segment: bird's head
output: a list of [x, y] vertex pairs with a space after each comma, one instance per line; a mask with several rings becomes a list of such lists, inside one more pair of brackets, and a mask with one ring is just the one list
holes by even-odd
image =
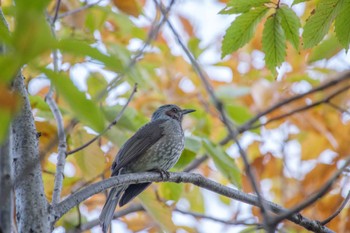
[[152, 117], [152, 121], [159, 119], [174, 119], [180, 122], [182, 121], [184, 115], [196, 111], [192, 109], [182, 109], [179, 107], [175, 105], [171, 105], [171, 104], [169, 105], [164, 105], [160, 107], [153, 113]]

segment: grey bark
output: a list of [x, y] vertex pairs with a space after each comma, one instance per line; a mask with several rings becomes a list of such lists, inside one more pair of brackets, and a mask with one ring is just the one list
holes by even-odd
[[38, 146], [38, 139], [33, 117], [32, 114], [27, 91], [25, 87], [23, 78], [20, 73], [14, 80], [13, 87], [16, 92], [22, 97], [23, 103], [20, 113], [17, 116], [12, 123], [12, 149], [13, 157], [14, 183], [16, 202], [16, 217], [18, 229], [18, 232], [44, 232], [42, 233], [50, 232], [49, 210], [49, 206], [45, 196], [43, 185]]
[[12, 181], [11, 162], [10, 145], [10, 141], [8, 137], [0, 148], [0, 195], [1, 199], [0, 212], [0, 233], [10, 233], [11, 229], [13, 214], [13, 207], [12, 198], [13, 200], [12, 191]]

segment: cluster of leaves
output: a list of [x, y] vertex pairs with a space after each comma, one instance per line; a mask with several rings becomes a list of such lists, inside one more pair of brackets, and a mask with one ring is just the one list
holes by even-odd
[[[182, 107], [196, 108], [196, 112], [185, 118], [183, 125], [187, 132], [193, 132], [194, 136], [187, 136], [184, 153], [173, 171], [181, 171], [195, 158], [205, 154], [209, 155], [209, 162], [204, 162], [196, 171], [225, 185], [233, 185], [247, 192], [252, 191], [249, 179], [245, 176], [243, 164], [232, 141], [221, 147], [219, 143], [227, 133], [199, 79], [186, 58], [172, 51], [169, 40], [161, 32], [152, 42], [153, 49], [145, 51], [141, 60], [131, 66], [131, 58], [137, 54], [131, 47], [132, 42], [146, 41], [152, 22], [147, 21], [147, 26], [139, 26], [134, 19], [138, 17], [145, 19], [145, 1], [139, 0], [128, 1], [116, 0], [72, 13], [85, 5], [79, 0], [61, 0], [54, 37], [43, 11], [47, 11], [51, 18], [55, 15], [57, 1], [44, 1], [40, 3], [18, 0], [15, 7], [11, 1], [2, 1], [3, 10], [10, 27], [10, 34], [6, 29], [6, 24], [0, 24], [0, 39], [8, 49], [0, 58], [0, 65], [2, 72], [0, 91], [1, 140], [6, 135], [9, 124], [22, 102], [7, 87], [19, 68], [24, 66], [23, 72], [28, 86], [36, 89], [30, 99], [36, 122], [37, 131], [41, 132], [40, 143], [45, 191], [49, 201], [52, 195], [55, 166], [51, 161], [56, 151], [57, 124], [45, 100], [49, 87], [37, 84], [49, 79], [56, 91], [55, 99], [62, 113], [67, 132], [68, 152], [93, 139], [117, 115], [136, 81], [139, 85], [138, 91], [120, 121], [98, 140], [85, 149], [67, 157], [67, 172], [65, 177], [62, 196], [66, 196], [89, 183], [108, 176], [111, 163], [120, 146], [141, 126], [146, 122], [155, 108], [164, 103], [175, 103]], [[235, 124], [242, 125], [262, 110], [281, 100], [299, 94], [295, 87], [304, 84], [309, 88], [319, 85], [323, 78], [331, 74], [333, 70], [313, 65], [314, 61], [332, 57], [349, 44], [349, 20], [345, 15], [349, 10], [349, 1], [321, 0], [304, 26], [303, 39], [304, 49], [300, 49], [300, 23], [314, 7], [314, 1], [307, 1], [305, 15], [298, 17], [291, 8], [276, 1], [256, 0], [232, 0], [221, 13], [228, 14], [240, 14], [226, 32], [222, 46], [222, 56], [235, 52], [227, 60], [214, 62], [210, 66], [216, 68], [224, 68], [232, 73], [233, 79], [222, 81], [217, 73], [208, 75], [216, 95], [222, 100], [229, 117]], [[314, 193], [337, 168], [337, 164], [349, 154], [350, 127], [347, 111], [350, 94], [346, 92], [331, 101], [338, 109], [326, 104], [271, 123], [259, 129], [251, 129], [240, 136], [247, 141], [245, 147], [252, 167], [260, 184], [271, 183], [262, 189], [277, 202], [287, 207], [292, 207]], [[123, 218], [129, 229], [136, 231], [144, 230], [174, 232], [180, 228], [190, 233], [201, 230], [199, 223], [192, 227], [177, 225], [172, 221], [172, 212], [179, 200], [186, 200], [187, 210], [205, 214], [208, 207], [204, 201], [204, 192], [194, 185], [161, 183], [155, 184], [138, 198], [148, 213], [139, 213]], [[342, 179], [316, 206], [301, 213], [315, 219], [321, 220], [332, 214], [342, 199], [346, 180]], [[183, 29], [181, 35], [188, 38], [187, 45], [196, 58], [201, 58], [212, 44], [216, 48], [218, 41], [203, 47], [190, 18], [175, 12], [172, 17], [177, 18]], [[326, 97], [331, 91], [325, 91], [302, 98], [298, 101], [284, 106], [264, 117], [265, 121], [284, 114], [308, 103]], [[83, 214], [83, 218], [93, 210], [100, 209], [105, 200], [105, 194], [92, 196], [82, 204], [89, 210]], [[73, 209], [56, 224], [67, 229], [77, 227], [80, 217]], [[348, 207], [328, 226], [339, 232], [350, 227], [346, 217], [350, 211]], [[293, 69], [276, 83], [270, 71], [283, 62], [287, 61]], [[240, 206], [234, 201], [218, 196], [218, 200], [232, 212], [231, 220], [239, 219]], [[255, 51], [265, 51], [266, 67], [254, 67]], [[59, 50], [60, 72], [52, 71], [52, 50]], [[322, 154], [330, 151], [336, 155], [327, 162], [322, 161]], [[336, 38], [327, 32], [335, 19]], [[306, 69], [312, 69], [320, 78], [310, 77]], [[292, 231], [300, 231], [296, 225], [285, 225]], [[243, 72], [238, 69], [243, 63], [249, 68]], [[272, 140], [278, 148], [274, 150], [268, 147]], [[184, 83], [190, 83], [193, 88], [189, 90], [184, 88]], [[260, 216], [257, 210], [253, 207], [251, 215]], [[292, 45], [293, 49], [286, 47], [286, 40]], [[162, 200], [173, 200], [174, 205]], [[277, 131], [278, 139], [273, 136]], [[298, 4], [303, 1], [293, 1]]]
[[[311, 48], [320, 43], [328, 33], [332, 24], [334, 21], [336, 37], [343, 48], [348, 49], [350, 41], [350, 32], [348, 15], [350, 11], [350, 2], [345, 0], [321, 0], [313, 10], [303, 27], [301, 27], [301, 20], [290, 6], [268, 0], [251, 0], [247, 1], [243, 0], [230, 0], [227, 5], [220, 13], [223, 14], [239, 14], [239, 16], [235, 19], [227, 30], [222, 45], [222, 57], [235, 51], [242, 47], [250, 41], [254, 35], [257, 25], [263, 21], [264, 25], [262, 40], [262, 49], [265, 54], [265, 61], [267, 66], [270, 70], [274, 70], [284, 62], [286, 57], [286, 40], [298, 51], [300, 42], [299, 36], [299, 32], [301, 28], [303, 29], [302, 38], [303, 49]], [[305, 1], [298, 1], [298, 0], [293, 2], [292, 6]]]

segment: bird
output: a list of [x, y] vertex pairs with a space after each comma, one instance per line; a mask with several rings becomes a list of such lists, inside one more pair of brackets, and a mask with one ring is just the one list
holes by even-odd
[[[123, 174], [152, 171], [158, 171], [162, 175], [169, 175], [168, 170], [174, 166], [178, 160], [184, 148], [185, 140], [184, 134], [181, 123], [184, 115], [196, 111], [192, 109], [182, 109], [176, 105], [172, 104], [168, 104], [159, 107], [152, 115], [150, 122], [141, 127], [136, 133], [123, 144], [116, 156], [111, 167], [111, 176], [117, 176]], [[103, 208], [99, 217], [99, 221], [103, 232], [107, 232], [111, 223], [117, 204], [121, 207], [129, 202], [147, 188], [152, 182], [143, 183], [119, 186], [111, 189], [109, 193]]]

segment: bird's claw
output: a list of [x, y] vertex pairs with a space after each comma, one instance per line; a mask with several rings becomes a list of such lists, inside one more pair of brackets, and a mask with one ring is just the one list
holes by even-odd
[[171, 174], [167, 171], [162, 169], [156, 169], [155, 171], [159, 173], [161, 177], [162, 180], [169, 179], [170, 175]]

